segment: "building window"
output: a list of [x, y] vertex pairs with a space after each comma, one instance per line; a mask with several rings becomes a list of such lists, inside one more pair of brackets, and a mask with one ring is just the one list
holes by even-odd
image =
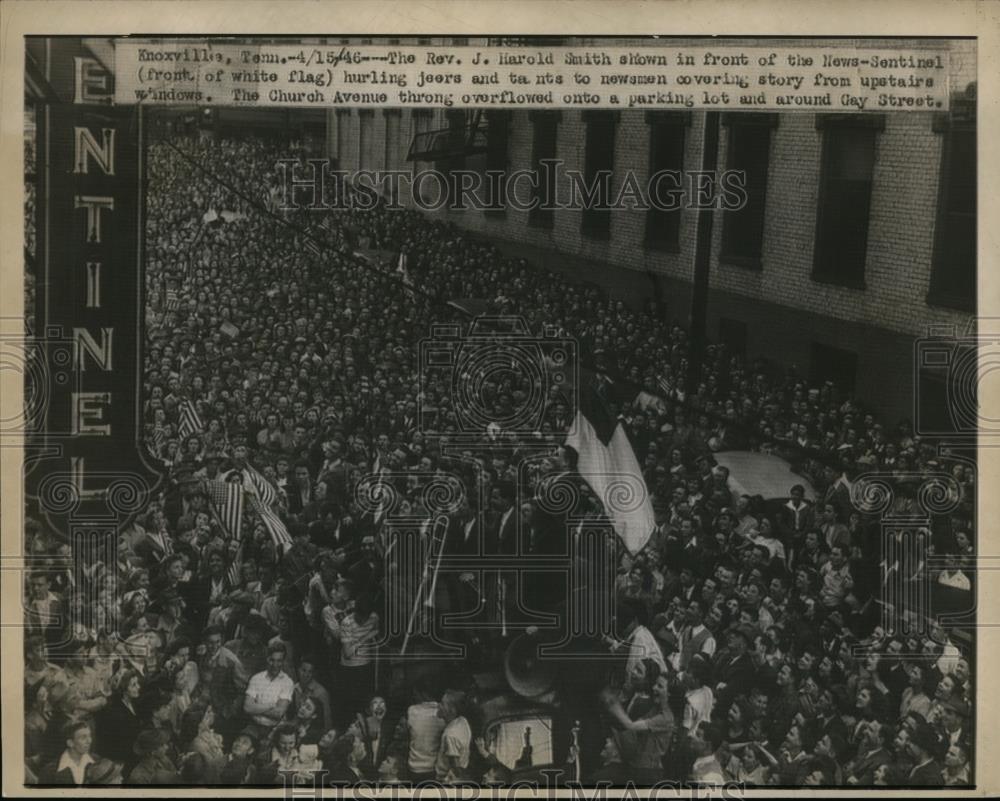
[[585, 111], [582, 116], [586, 125], [584, 171], [583, 181], [589, 196], [582, 213], [581, 232], [588, 238], [606, 240], [610, 238], [611, 213], [610, 208], [614, 160], [615, 136], [619, 113], [612, 111]]
[[348, 137], [348, 127], [350, 123], [351, 112], [350, 109], [337, 109], [336, 113], [335, 150], [334, 154], [336, 159], [338, 168], [343, 168], [345, 163], [346, 152], [346, 145]]
[[360, 170], [370, 170], [374, 168], [373, 157], [373, 123], [374, 111], [371, 109], [359, 109], [359, 132], [358, 149], [359, 155], [358, 162]]
[[761, 262], [771, 138], [771, 129], [777, 125], [778, 114], [734, 113], [724, 115], [722, 123], [728, 125], [727, 170], [743, 173], [746, 201], [742, 208], [723, 211], [722, 248], [719, 261], [734, 265], [759, 270], [763, 266]]
[[810, 384], [816, 388], [827, 382], [831, 383], [834, 389], [834, 395], [843, 400], [853, 396], [856, 384], [858, 357], [855, 352], [841, 349], [815, 342], [811, 346], [810, 375]]
[[[690, 124], [691, 116], [690, 112], [649, 112], [646, 116], [650, 137], [649, 160], [650, 191], [656, 195], [646, 215], [644, 243], [647, 248], [676, 253], [680, 251], [679, 240], [681, 218], [682, 196], [677, 191], [684, 189], [683, 176], [686, 129]], [[677, 208], [672, 207], [676, 202]]]
[[977, 192], [976, 169], [977, 164], [975, 119], [974, 115], [956, 116], [936, 124], [935, 129], [943, 132], [942, 153], [932, 271], [928, 297], [928, 303], [971, 312], [976, 310], [976, 236]]
[[823, 130], [823, 146], [813, 270], [814, 280], [860, 289], [865, 288], [864, 280], [873, 174], [875, 161], [877, 132], [884, 127], [884, 116], [866, 115], [817, 115], [817, 126]]
[[447, 175], [450, 201], [448, 210], [462, 210], [466, 207], [464, 195], [459, 185], [461, 179], [460, 174], [465, 168], [466, 164], [465, 150], [469, 131], [469, 120], [465, 110], [453, 110], [446, 111], [446, 116], [448, 127], [448, 145], [449, 155], [438, 161], [438, 167]]
[[[504, 181], [509, 165], [508, 147], [509, 135], [509, 113], [504, 111], [487, 111], [486, 178], [486, 186], [488, 190], [488, 204], [490, 208], [485, 212], [490, 215], [501, 216], [505, 215]], [[504, 178], [491, 178], [489, 173], [503, 173]]]
[[[431, 131], [433, 123], [433, 111], [428, 108], [416, 108], [411, 111], [412, 134], [411, 141], [416, 141], [425, 134]], [[420, 200], [424, 203], [429, 203], [428, 198], [434, 198], [437, 190], [435, 181], [423, 180], [414, 185], [416, 191], [420, 196]], [[413, 159], [411, 163], [411, 175], [414, 182], [419, 174], [427, 171], [430, 166], [428, 162], [423, 160]]]
[[554, 206], [556, 199], [556, 180], [554, 160], [557, 156], [557, 132], [561, 113], [557, 111], [534, 111], [529, 114], [533, 124], [532, 170], [537, 177], [537, 183], [533, 192], [532, 200], [536, 202], [529, 211], [528, 221], [530, 226], [551, 230], [554, 224]]
[[[383, 113], [385, 124], [384, 156], [383, 160], [386, 170], [398, 170], [401, 142], [401, 109], [384, 109]], [[389, 198], [393, 204], [398, 201], [398, 181], [388, 181]]]

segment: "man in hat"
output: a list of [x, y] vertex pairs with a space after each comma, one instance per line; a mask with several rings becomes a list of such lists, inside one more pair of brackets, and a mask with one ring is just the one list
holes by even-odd
[[124, 777], [122, 765], [114, 762], [108, 759], [99, 759], [87, 768], [85, 775], [85, 785], [122, 785]]
[[133, 785], [154, 785], [175, 784], [180, 781], [180, 776], [168, 753], [170, 746], [169, 735], [162, 729], [149, 729], [140, 733], [134, 746], [134, 750], [139, 760], [128, 776], [128, 784]]
[[968, 748], [969, 734], [966, 725], [969, 714], [969, 706], [961, 697], [953, 696], [942, 704], [940, 722], [947, 745], [957, 745]]
[[178, 635], [180, 630], [185, 624], [184, 616], [185, 602], [177, 588], [168, 588], [162, 592], [150, 607], [150, 611], [159, 613], [155, 630], [160, 636], [165, 644], [169, 645]]

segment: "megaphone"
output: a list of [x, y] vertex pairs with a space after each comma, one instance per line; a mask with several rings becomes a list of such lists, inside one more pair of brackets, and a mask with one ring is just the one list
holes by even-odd
[[555, 681], [557, 669], [556, 661], [543, 659], [538, 653], [541, 642], [538, 638], [523, 633], [512, 642], [505, 653], [504, 666], [507, 682], [513, 691], [525, 698], [537, 698], [550, 690]]

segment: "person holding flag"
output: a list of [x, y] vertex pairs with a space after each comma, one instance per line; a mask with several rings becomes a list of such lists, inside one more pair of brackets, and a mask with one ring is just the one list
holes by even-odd
[[607, 392], [610, 379], [590, 373], [589, 380], [582, 382], [580, 402], [571, 432], [566, 438], [565, 445], [576, 453], [576, 470], [601, 502], [616, 533], [627, 550], [634, 555], [642, 550], [656, 526], [652, 503], [648, 495], [641, 468], [621, 421], [613, 417], [602, 394]]

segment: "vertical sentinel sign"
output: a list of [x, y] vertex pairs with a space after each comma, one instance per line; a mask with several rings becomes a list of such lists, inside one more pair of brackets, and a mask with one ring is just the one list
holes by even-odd
[[141, 345], [143, 333], [143, 281], [142, 250], [144, 217], [142, 113], [138, 107], [113, 106], [113, 65], [103, 63], [87, 48], [83, 39], [46, 39], [45, 75], [48, 92], [39, 129], [39, 192], [43, 210], [37, 333], [46, 368], [48, 406], [40, 437], [46, 453], [28, 477], [43, 517], [69, 539], [90, 528], [108, 533], [126, 516], [144, 505], [154, 473], [138, 448], [141, 429]]

